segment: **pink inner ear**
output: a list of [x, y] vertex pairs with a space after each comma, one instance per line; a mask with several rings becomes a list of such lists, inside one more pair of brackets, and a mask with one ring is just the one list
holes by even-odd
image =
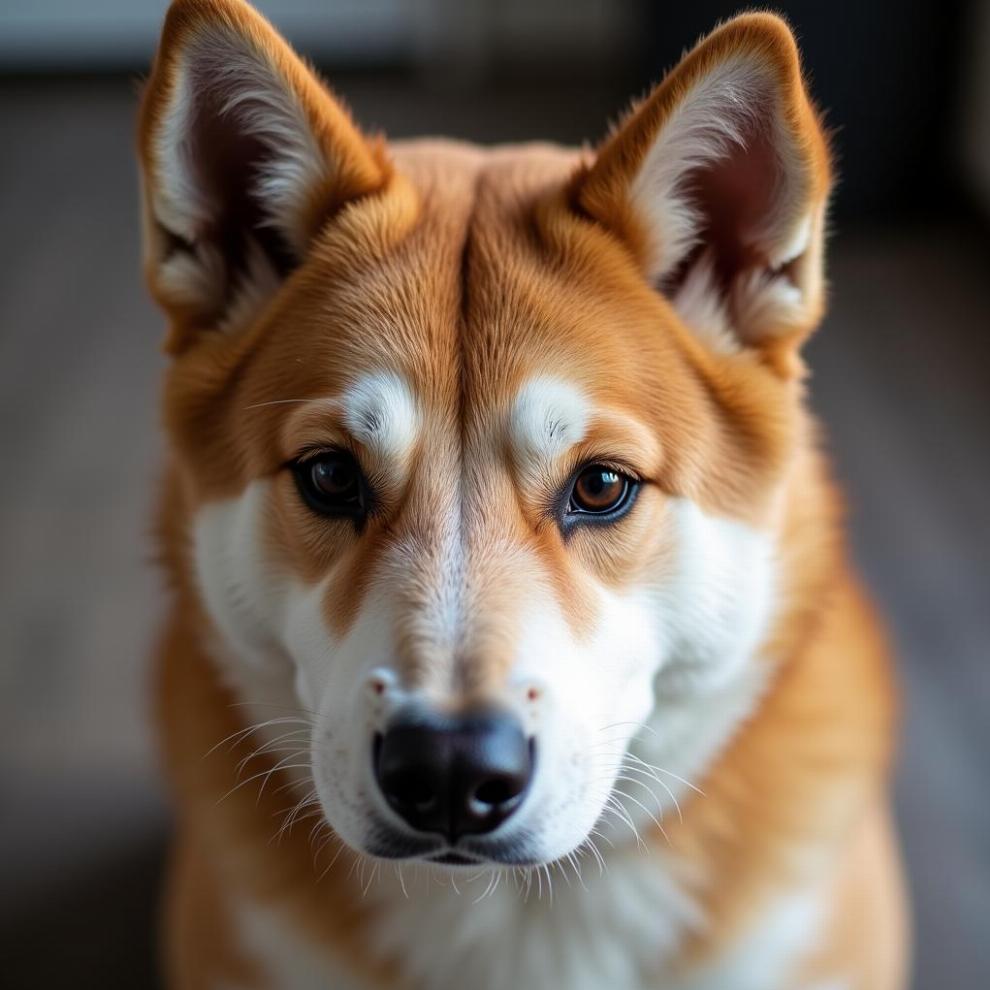
[[783, 193], [784, 172], [781, 160], [765, 121], [744, 121], [739, 133], [740, 141], [731, 143], [726, 154], [694, 170], [683, 182], [684, 194], [697, 212], [700, 221], [697, 244], [661, 287], [668, 294], [674, 294], [701, 254], [706, 254], [711, 260], [718, 285], [725, 293], [743, 271], [769, 268], [767, 236], [773, 226]]

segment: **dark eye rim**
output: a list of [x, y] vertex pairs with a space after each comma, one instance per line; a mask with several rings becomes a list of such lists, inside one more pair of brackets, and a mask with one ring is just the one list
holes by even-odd
[[[360, 524], [371, 514], [373, 507], [372, 491], [356, 457], [348, 450], [341, 448], [332, 448], [308, 452], [287, 464], [293, 475], [297, 489], [304, 503], [314, 512], [326, 518], [352, 519]], [[356, 475], [356, 495], [351, 501], [332, 502], [313, 487], [311, 472], [315, 464], [332, 458], [341, 459], [353, 467]]]
[[[572, 472], [562, 489], [557, 501], [557, 515], [559, 524], [565, 535], [578, 526], [609, 526], [618, 522], [630, 512], [636, 501], [643, 482], [627, 469], [604, 460], [591, 460], [582, 463]], [[626, 483], [621, 499], [613, 506], [600, 512], [593, 511], [574, 506], [573, 495], [578, 479], [587, 471], [596, 468], [615, 472]]]

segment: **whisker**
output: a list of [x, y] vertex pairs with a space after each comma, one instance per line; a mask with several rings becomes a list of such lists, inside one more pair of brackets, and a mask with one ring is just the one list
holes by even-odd
[[210, 748], [201, 758], [205, 759], [226, 743], [231, 742], [231, 749], [244, 737], [252, 733], [257, 732], [272, 725], [293, 722], [301, 722], [305, 720], [298, 717], [281, 717], [258, 723], [236, 730]]
[[216, 803], [218, 805], [227, 799], [234, 793], [254, 780], [264, 777], [268, 777], [280, 769], [286, 770], [290, 769], [303, 768], [311, 769], [311, 763], [305, 763], [291, 764], [285, 767], [281, 762], [267, 771], [262, 771], [244, 780], [239, 782], [221, 797]]
[[[298, 756], [308, 752], [308, 747], [290, 753], [284, 757], [277, 763], [265, 774], [256, 796], [256, 803], [260, 803], [261, 798], [268, 783], [272, 775], [278, 771], [284, 769], [290, 769], [302, 767], [311, 767], [311, 763], [299, 764], [294, 764], [291, 766], [286, 766], [287, 762]], [[283, 787], [278, 788], [278, 792], [285, 788]]]
[[651, 726], [643, 722], [631, 721], [620, 721], [602, 727], [600, 731], [605, 731], [614, 728], [629, 726], [634, 726], [637, 732], [644, 729], [648, 731], [656, 737], [660, 734]]
[[544, 863], [542, 867], [547, 879], [548, 903], [552, 908], [553, 900], [553, 891], [552, 876], [548, 865]]
[[[302, 730], [297, 730], [294, 732], [285, 734], [277, 739], [254, 750], [249, 754], [240, 760], [236, 768], [236, 775], [239, 777], [248, 763], [264, 755], [268, 755], [278, 752], [289, 752], [294, 747], [304, 740], [296, 740], [292, 743], [287, 745], [278, 745], [279, 742], [285, 742], [291, 735], [295, 735]], [[304, 750], [296, 749], [296, 753]]]
[[[278, 831], [274, 837], [276, 844], [280, 843], [284, 835], [297, 823], [315, 817], [319, 818], [314, 828], [322, 824], [322, 808], [319, 804], [315, 791], [313, 791], [298, 802], [286, 817]], [[303, 809], [313, 806], [306, 814], [302, 814]]]
[[705, 792], [700, 787], [674, 772], [655, 764], [651, 764], [632, 752], [626, 752], [627, 757], [632, 759], [644, 767], [654, 772], [664, 774], [682, 784], [701, 796], [705, 796]]
[[644, 813], [648, 816], [669, 844], [669, 838], [660, 821], [643, 803], [623, 790], [616, 788], [615, 793], [632, 802], [642, 809]]
[[[615, 777], [615, 781], [623, 781], [642, 786], [656, 802], [658, 807], [658, 813], [662, 822], [663, 816], [663, 808], [660, 800], [652, 789], [645, 781], [635, 778], [629, 777], [623, 774], [620, 774]], [[623, 792], [616, 789], [619, 794]]]
[[[322, 871], [317, 879], [317, 883], [321, 882], [332, 869], [340, 856], [344, 850], [345, 846], [343, 842], [331, 832], [328, 840], [328, 844], [334, 838], [338, 838], [338, 848], [327, 867]], [[353, 872], [354, 865], [353, 863], [351, 872]]]
[[634, 822], [626, 810], [619, 804], [614, 792], [610, 794], [605, 806], [606, 810], [610, 810], [631, 829], [636, 839], [638, 848], [645, 850], [647, 847], [640, 834]]
[[405, 898], [407, 901], [410, 897], [406, 888], [401, 866], [401, 864], [395, 864], [395, 872], [399, 881], [400, 887]]
[[318, 403], [334, 404], [335, 400], [327, 398], [313, 397], [308, 398], [273, 400], [250, 404], [243, 407], [244, 410], [248, 410], [286, 404], [295, 404]]
[[378, 876], [381, 865], [381, 860], [375, 862], [373, 867], [371, 868], [369, 878], [362, 891], [362, 898], [366, 897], [368, 892]]
[[229, 702], [227, 707], [232, 708], [252, 707], [255, 708], [270, 708], [280, 710], [284, 712], [293, 712], [297, 714], [301, 713], [318, 720], [323, 717], [321, 713], [298, 705], [294, 706], [265, 701], [249, 700], [235, 701]]

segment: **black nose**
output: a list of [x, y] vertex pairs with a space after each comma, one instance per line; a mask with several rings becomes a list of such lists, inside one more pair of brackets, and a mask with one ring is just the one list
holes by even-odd
[[513, 814], [522, 802], [533, 772], [534, 748], [514, 716], [496, 711], [476, 712], [455, 716], [418, 711], [399, 716], [375, 741], [375, 770], [379, 787], [392, 809], [417, 831], [443, 834], [453, 844], [463, 835], [489, 833]]

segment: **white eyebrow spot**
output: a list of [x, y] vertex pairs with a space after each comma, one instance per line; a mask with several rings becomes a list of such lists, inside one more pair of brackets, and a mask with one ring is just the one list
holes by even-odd
[[395, 372], [379, 371], [360, 377], [340, 398], [344, 422], [354, 438], [383, 457], [402, 459], [410, 454], [419, 429], [419, 417], [415, 400], [406, 382]]
[[513, 406], [510, 423], [510, 442], [516, 459], [523, 462], [535, 459], [545, 460], [558, 456], [585, 436], [590, 413], [589, 403], [583, 392], [575, 386], [561, 380], [549, 377], [538, 377], [530, 380], [520, 389]]

